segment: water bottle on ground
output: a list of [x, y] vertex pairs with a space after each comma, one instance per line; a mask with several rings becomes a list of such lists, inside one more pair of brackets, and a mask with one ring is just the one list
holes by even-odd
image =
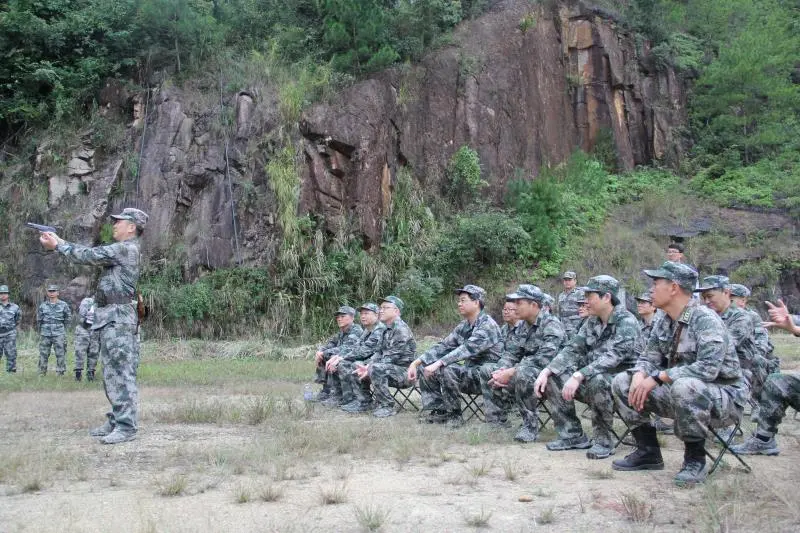
[[303, 390], [303, 399], [306, 401], [311, 401], [313, 398], [313, 389], [312, 384], [308, 383], [304, 385]]

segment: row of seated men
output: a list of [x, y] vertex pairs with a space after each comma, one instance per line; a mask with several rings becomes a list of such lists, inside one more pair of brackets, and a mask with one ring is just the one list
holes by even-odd
[[[641, 322], [619, 301], [620, 283], [606, 274], [589, 279], [578, 300], [582, 322], [570, 339], [558, 317], [549, 310], [553, 302], [537, 285], [524, 284], [506, 298], [505, 323], [501, 328], [484, 309], [485, 291], [473, 284], [456, 289], [458, 310], [463, 319], [447, 337], [418, 356], [413, 333], [401, 317], [403, 302], [394, 295], [360, 307], [361, 327], [354, 323], [355, 309], [344, 306], [335, 314], [341, 331], [316, 353], [317, 381], [325, 385], [315, 399], [353, 414], [372, 410], [375, 417], [390, 417], [397, 412], [389, 387], [407, 388], [419, 384], [426, 421], [456, 426], [462, 425], [461, 394], [483, 394], [487, 423], [506, 427], [509, 410], [515, 405], [523, 421], [514, 439], [524, 442], [537, 441], [539, 431], [538, 404], [547, 400], [558, 436], [545, 446], [552, 451], [585, 449], [589, 459], [603, 459], [614, 455], [617, 443], [612, 429], [615, 410], [632, 431], [637, 449], [611, 466], [618, 470], [664, 469], [664, 464], [651, 415], [674, 419], [674, 434], [685, 444], [684, 462], [674, 481], [680, 485], [700, 483], [705, 479], [705, 443], [709, 427], [723, 428], [738, 423], [748, 402], [757, 403], [768, 377], [779, 369], [768, 339], [756, 341], [761, 322], [731, 300], [731, 285], [725, 276], [709, 276], [698, 286], [698, 272], [686, 264], [668, 261], [658, 268], [643, 271], [653, 282], [649, 292], [638, 300], [659, 310]], [[592, 416], [592, 440], [587, 436], [576, 413], [574, 399], [587, 404]], [[706, 305], [692, 295], [700, 291]]]

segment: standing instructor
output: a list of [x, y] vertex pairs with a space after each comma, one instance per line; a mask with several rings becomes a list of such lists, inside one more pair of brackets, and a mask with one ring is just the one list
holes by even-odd
[[95, 297], [96, 307], [92, 330], [99, 330], [100, 340], [100, 355], [103, 366], [104, 389], [112, 408], [105, 424], [90, 431], [90, 435], [100, 437], [103, 444], [115, 444], [133, 440], [137, 431], [137, 409], [138, 391], [136, 383], [136, 376], [139, 360], [139, 345], [137, 337], [138, 316], [135, 303], [136, 287], [140, 271], [140, 238], [149, 216], [141, 210], [126, 207], [120, 215], [114, 215], [113, 237], [116, 243], [91, 248], [67, 242], [53, 233], [41, 233], [40, 241], [45, 249], [57, 251], [74, 264], [99, 266], [103, 268]]

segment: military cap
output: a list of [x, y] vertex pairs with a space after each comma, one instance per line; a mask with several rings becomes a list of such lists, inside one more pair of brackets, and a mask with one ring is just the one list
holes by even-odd
[[144, 229], [149, 217], [146, 213], [138, 209], [132, 208], [125, 208], [119, 215], [111, 215], [111, 218], [118, 220], [127, 220], [134, 223], [138, 229]]
[[47, 287], [47, 291], [50, 292], [59, 291], [59, 289], [58, 285], [52, 284]]
[[586, 287], [579, 287], [575, 289], [576, 296], [575, 294], [575, 301], [582, 304], [586, 302]]
[[0, 294], [7, 294], [9, 293], [9, 289], [7, 285], [0, 285]]
[[665, 279], [673, 281], [686, 290], [692, 291], [697, 283], [698, 274], [691, 266], [681, 263], [666, 261], [658, 269], [644, 270], [644, 274], [653, 279]]
[[370, 311], [375, 313], [379, 313], [379, 306], [374, 303], [366, 303], [359, 307], [359, 311], [364, 310]]
[[475, 300], [480, 301], [484, 301], [486, 293], [484, 289], [478, 286], [469, 284], [461, 288], [454, 290], [458, 294], [465, 293], [471, 296]]
[[747, 298], [751, 296], [751, 292], [749, 288], [741, 284], [732, 284], [729, 286], [732, 296], [739, 297]]
[[640, 301], [652, 303], [652, 294], [650, 290], [649, 290], [642, 292], [640, 295], [635, 298], [638, 301]]
[[518, 286], [517, 290], [514, 293], [506, 295], [506, 298], [513, 301], [522, 299], [534, 301], [541, 305], [544, 300], [544, 292], [538, 287], [531, 284], [523, 284]]
[[550, 294], [546, 293], [544, 295], [543, 301], [543, 305], [545, 306], [552, 307], [555, 303], [555, 299]]
[[718, 275], [706, 276], [708, 277], [703, 278], [701, 285], [694, 292], [702, 292], [710, 290], [719, 289], [723, 290], [730, 288], [730, 279], [726, 276]]
[[356, 312], [356, 311], [353, 307], [347, 306], [340, 306], [335, 314], [336, 316], [341, 315], [346, 315], [355, 316]]
[[613, 277], [606, 275], [599, 275], [589, 279], [584, 289], [585, 292], [592, 292], [600, 294], [609, 294], [616, 298], [619, 290], [619, 282]]
[[576, 279], [577, 277], [576, 273], [572, 271], [567, 271], [563, 273], [562, 278], [563, 279]]
[[403, 300], [396, 296], [392, 295], [386, 297], [381, 299], [380, 302], [388, 302], [393, 304], [394, 305], [401, 311], [403, 310], [404, 304]]

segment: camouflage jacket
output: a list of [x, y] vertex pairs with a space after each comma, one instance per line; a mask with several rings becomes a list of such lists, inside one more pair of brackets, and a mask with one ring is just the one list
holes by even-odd
[[355, 346], [358, 342], [362, 334], [362, 327], [357, 324], [352, 324], [347, 330], [338, 332], [329, 339], [326, 344], [325, 344], [318, 349], [327, 356], [339, 355], [342, 350]]
[[656, 323], [664, 314], [662, 310], [657, 309], [652, 318], [649, 324], [645, 324], [645, 322], [639, 317], [639, 322], [642, 332], [644, 343], [645, 345], [649, 337], [651, 332], [653, 328]]
[[557, 376], [570, 372], [579, 371], [584, 375], [586, 380], [603, 373], [615, 373], [631, 367], [644, 349], [644, 341], [639, 324], [634, 315], [621, 306], [616, 306], [609, 318], [608, 323], [604, 325], [598, 317], [591, 316], [587, 318], [580, 330], [571, 338], [547, 367]]
[[581, 304], [577, 302], [578, 292], [576, 288], [568, 293], [564, 292], [558, 293], [557, 300], [558, 316], [569, 338], [579, 330], [582, 319], [578, 313]]
[[[533, 325], [523, 321], [525, 330], [516, 355], [518, 367], [529, 367], [541, 369], [547, 366], [556, 356], [566, 340], [566, 333], [560, 320], [550, 313], [540, 313]], [[504, 359], [508, 356], [504, 352]]]
[[757, 364], [757, 359], [761, 357], [759, 348], [756, 345], [754, 328], [750, 317], [746, 312], [732, 303], [720, 316], [720, 317], [727, 328], [733, 340], [736, 352], [742, 369], [752, 369], [754, 364]]
[[[97, 286], [98, 303], [96, 307], [92, 329], [96, 330], [113, 323], [134, 325], [138, 323], [138, 316], [134, 300], [140, 271], [140, 243], [138, 237], [128, 240], [97, 247], [88, 247], [71, 243], [63, 243], [55, 249], [71, 262], [77, 264], [103, 267]], [[101, 307], [99, 303], [101, 293], [105, 298], [130, 299], [130, 303], [111, 303]]]
[[462, 320], [450, 334], [441, 341], [430, 348], [419, 358], [426, 366], [439, 360], [446, 365], [464, 361], [467, 366], [479, 366], [485, 363], [495, 362], [500, 358], [503, 348], [498, 325], [490, 315], [481, 311], [472, 325], [466, 320]]
[[[696, 300], [691, 300], [676, 321], [666, 314], [655, 324], [644, 352], [637, 361], [633, 371], [641, 371], [650, 374], [658, 370], [664, 370], [672, 381], [685, 377], [698, 379], [705, 382], [728, 386], [735, 401], [740, 405], [745, 405], [749, 391], [743, 377], [732, 339], [720, 317], [712, 310], [706, 307]], [[674, 361], [668, 361], [672, 348], [673, 340], [679, 321], [684, 324]]]
[[408, 325], [400, 318], [398, 317], [393, 323], [385, 327], [383, 336], [380, 348], [371, 359], [369, 363], [387, 363], [405, 367], [409, 366], [415, 357], [416, 351], [416, 343], [412, 332]]
[[21, 313], [19, 305], [9, 302], [5, 304], [0, 303], [0, 336], [6, 336], [15, 332], [21, 318]]
[[505, 323], [501, 328], [501, 339], [503, 342], [503, 347], [501, 356], [497, 363], [500, 368], [509, 368], [517, 364], [521, 356], [519, 348], [524, 341], [528, 330], [526, 321], [520, 320], [514, 327], [510, 327]]
[[355, 345], [342, 346], [339, 354], [344, 360], [353, 361], [364, 361], [370, 359], [379, 350], [386, 326], [379, 320], [372, 329], [364, 329]]
[[750, 319], [754, 329], [754, 337], [755, 343], [761, 355], [769, 359], [775, 359], [774, 351], [774, 347], [770, 339], [767, 329], [762, 325], [763, 321], [762, 317], [755, 311], [746, 307], [743, 311], [745, 311]]
[[89, 297], [82, 299], [78, 311], [79, 321], [76, 327], [76, 332], [80, 330], [90, 330], [94, 319], [95, 306], [93, 298]]
[[45, 336], [61, 336], [66, 334], [66, 327], [71, 319], [71, 310], [69, 304], [59, 299], [54, 304], [47, 301], [41, 303], [37, 312], [37, 322], [40, 335]]

